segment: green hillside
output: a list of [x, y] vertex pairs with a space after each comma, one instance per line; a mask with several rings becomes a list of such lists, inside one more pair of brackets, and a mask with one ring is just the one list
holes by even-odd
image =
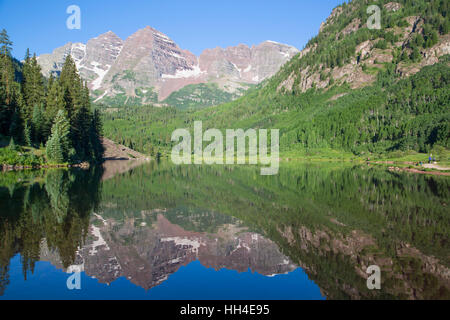
[[93, 102], [100, 98], [103, 99], [98, 104], [99, 106], [124, 107], [130, 106], [141, 105], [145, 103], [158, 103], [158, 93], [154, 92], [154, 88], [141, 88], [135, 89], [134, 96], [132, 97], [128, 96], [123, 88], [117, 87], [119, 93], [114, 96], [106, 96], [102, 98], [104, 92], [100, 90], [94, 91], [95, 98], [93, 98]]
[[169, 97], [164, 100], [165, 104], [181, 109], [199, 109], [199, 108], [217, 105], [232, 101], [242, 95], [244, 89], [236, 91], [235, 93], [230, 93], [220, 89], [216, 83], [208, 83], [204, 84], [197, 84], [189, 85], [179, 90], [172, 93]]

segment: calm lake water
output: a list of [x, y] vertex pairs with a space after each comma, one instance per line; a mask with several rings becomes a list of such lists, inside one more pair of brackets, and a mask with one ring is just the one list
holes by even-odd
[[[379, 299], [450, 299], [449, 243], [450, 223], [450, 178], [387, 171], [383, 168], [334, 164], [312, 164], [288, 163], [281, 165], [278, 176], [260, 176], [258, 167], [247, 166], [174, 166], [168, 163], [149, 162], [126, 171], [128, 162], [110, 167], [84, 170], [59, 170], [0, 173], [0, 299]], [[368, 290], [366, 267], [377, 264], [381, 270], [381, 290]]]

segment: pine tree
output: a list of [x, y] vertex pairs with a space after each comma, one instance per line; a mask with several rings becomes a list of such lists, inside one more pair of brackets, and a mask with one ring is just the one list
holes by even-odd
[[56, 116], [59, 110], [64, 110], [64, 93], [62, 88], [58, 79], [53, 79], [53, 76], [51, 76], [49, 81], [48, 88], [48, 92], [46, 100], [46, 107], [45, 111], [46, 125], [47, 127], [45, 131], [50, 132]]
[[[12, 102], [13, 91], [14, 83], [14, 79], [15, 75], [13, 63], [10, 55], [8, 49], [7, 45], [4, 44], [0, 38], [0, 86], [0, 103], [3, 103], [9, 106]], [[11, 43], [10, 41], [6, 43]]]
[[17, 151], [18, 147], [17, 149], [17, 145], [16, 145], [13, 137], [11, 137], [10, 140], [8, 148], [11, 150], [16, 151]]
[[95, 109], [93, 113], [92, 120], [90, 126], [90, 133], [89, 138], [90, 144], [92, 151], [92, 160], [97, 163], [102, 162], [104, 153], [104, 149], [101, 138], [103, 134], [103, 127], [99, 110]]
[[9, 37], [6, 30], [5, 29], [2, 29], [1, 33], [0, 31], [0, 54], [3, 55], [10, 55], [10, 54], [12, 50], [12, 41], [10, 41]]
[[10, 55], [12, 42], [10, 41], [5, 29], [0, 32], [0, 134], [8, 135], [10, 126], [10, 122], [15, 110], [17, 94], [15, 91], [17, 88], [14, 82], [15, 74], [13, 63]]
[[92, 117], [91, 112], [89, 93], [87, 85], [80, 81], [80, 85], [81, 89], [79, 94], [80, 96], [79, 106], [75, 109], [74, 114], [72, 121], [72, 141], [75, 148], [80, 159], [88, 159], [92, 157], [91, 149], [89, 145], [90, 133], [90, 129]]
[[37, 62], [36, 54], [31, 58], [28, 56], [30, 52], [27, 52], [27, 56], [25, 58], [25, 62], [23, 68], [23, 72], [22, 89], [25, 105], [24, 115], [27, 120], [31, 118], [34, 106], [36, 105], [40, 105], [44, 102], [45, 96], [43, 77], [41, 73], [41, 68]]
[[27, 146], [31, 147], [32, 145], [32, 134], [31, 125], [28, 123], [25, 124], [24, 133], [24, 139]]
[[22, 119], [20, 113], [20, 109], [17, 108], [13, 114], [11, 118], [11, 121], [9, 129], [9, 136], [11, 136], [16, 142], [21, 143], [24, 139], [23, 135], [24, 131], [24, 128], [22, 123]]
[[73, 145], [75, 149], [80, 160], [88, 159], [91, 156], [89, 144], [89, 130], [91, 121], [91, 117], [90, 112], [85, 106], [81, 106], [76, 112], [73, 118], [71, 130], [71, 137]]
[[70, 131], [70, 125], [65, 115], [63, 110], [59, 110], [57, 114], [54, 125], [52, 127], [52, 132], [50, 137], [46, 145], [46, 153], [49, 160], [53, 162], [59, 163], [63, 163], [68, 161], [71, 153], [71, 145], [69, 137]]
[[82, 96], [81, 79], [77, 71], [76, 65], [71, 56], [72, 55], [67, 55], [60, 76], [60, 83], [63, 89], [64, 97], [64, 106], [66, 110], [69, 120], [72, 123], [74, 119], [74, 115], [81, 104]]
[[33, 109], [32, 120], [31, 118], [33, 128], [34, 136], [34, 142], [39, 145], [42, 142], [44, 142], [45, 130], [46, 126], [44, 114], [43, 110], [43, 106], [35, 105]]

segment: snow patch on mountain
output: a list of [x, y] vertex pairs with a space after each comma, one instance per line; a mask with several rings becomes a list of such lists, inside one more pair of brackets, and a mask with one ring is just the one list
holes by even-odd
[[90, 70], [96, 73], [99, 76], [93, 81], [92, 82], [92, 89], [95, 90], [99, 89], [101, 86], [103, 79], [110, 69], [111, 67], [111, 65], [106, 65], [106, 70], [101, 68], [99, 68], [100, 64], [100, 63], [93, 61], [95, 62], [91, 62], [91, 65], [94, 67], [90, 69]]
[[162, 78], [165, 79], [180, 79], [185, 78], [198, 77], [206, 73], [205, 71], [201, 71], [200, 67], [197, 65], [190, 69], [177, 70], [175, 75], [162, 74]]

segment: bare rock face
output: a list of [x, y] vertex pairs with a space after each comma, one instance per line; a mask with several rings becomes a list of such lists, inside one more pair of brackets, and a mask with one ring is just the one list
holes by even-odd
[[[42, 70], [42, 73], [46, 76], [54, 75], [59, 74], [62, 68], [65, 59], [68, 55], [72, 55], [74, 59], [77, 56], [79, 60], [79, 51], [77, 55], [76, 53], [78, 50], [74, 48], [79, 47], [83, 44], [69, 42], [65, 45], [61, 47], [57, 48], [50, 54], [43, 54], [36, 58]], [[72, 48], [74, 49], [72, 54]]]
[[271, 41], [267, 41], [255, 46], [251, 47], [241, 44], [235, 47], [208, 49], [203, 52], [199, 59], [200, 69], [207, 73], [208, 77], [213, 78], [221, 78], [225, 77], [249, 83], [258, 83], [275, 74], [280, 68], [285, 63], [299, 52], [296, 48]]
[[231, 92], [244, 88], [241, 84], [256, 84], [273, 75], [279, 70], [281, 66], [299, 52], [296, 48], [271, 41], [267, 41], [251, 48], [243, 44], [234, 47], [207, 49], [198, 57], [186, 50], [182, 50], [174, 41], [164, 34], [150, 27], [147, 27], [136, 32], [124, 41], [110, 31], [90, 40], [86, 44], [78, 43], [69, 43], [62, 47], [54, 50], [52, 54], [45, 54], [38, 57], [38, 61], [42, 68], [43, 75], [48, 76], [52, 73], [59, 73], [67, 55], [72, 55], [83, 78], [87, 80], [96, 102], [108, 97], [122, 95], [135, 98], [148, 92], [157, 93], [159, 100], [165, 100], [171, 93], [191, 84], [195, 84], [212, 82], [216, 83], [224, 90]]
[[96, 89], [100, 88], [102, 82], [105, 76], [113, 65], [114, 65], [123, 47], [123, 41], [116, 35], [110, 31], [104, 34], [103, 34], [96, 38], [89, 40], [85, 48], [85, 55], [78, 65], [77, 65], [82, 77], [90, 81], [92, 89], [96, 90]]
[[150, 27], [146, 27], [130, 36], [125, 42], [121, 53], [102, 84], [102, 88], [109, 89], [114, 86], [125, 89], [125, 92], [132, 94], [134, 90], [137, 86], [148, 87], [154, 86], [162, 77], [162, 75], [167, 74], [173, 75], [179, 70], [192, 70], [193, 66], [196, 62], [195, 57], [191, 54], [181, 50], [176, 44], [165, 35]]
[[402, 7], [403, 6], [399, 3], [395, 2], [390, 2], [386, 4], [383, 6], [387, 9], [386, 10], [395, 12], [401, 9]]

